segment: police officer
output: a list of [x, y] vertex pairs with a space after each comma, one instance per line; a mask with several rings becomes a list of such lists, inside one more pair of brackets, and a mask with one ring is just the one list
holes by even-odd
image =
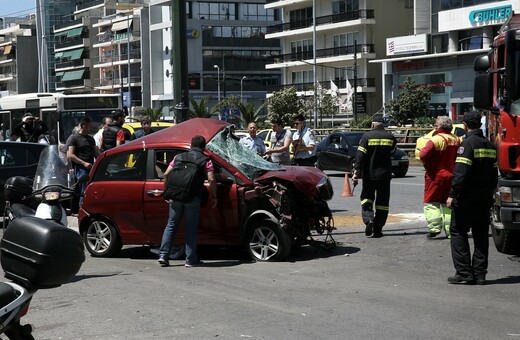
[[[363, 188], [360, 196], [362, 209], [362, 219], [366, 226], [365, 231], [365, 236], [372, 236], [378, 238], [383, 236], [382, 229], [386, 222], [389, 210], [390, 188], [390, 182], [392, 177], [391, 164], [391, 155], [395, 149], [397, 142], [394, 136], [390, 133], [385, 131], [382, 118], [376, 118], [372, 123], [372, 130], [364, 134], [361, 139], [355, 158], [354, 170], [352, 178], [354, 185], [357, 185], [358, 179], [363, 177]], [[375, 214], [373, 208], [374, 202], [375, 200]]]
[[[493, 202], [493, 194], [496, 188], [498, 179], [496, 149], [494, 145], [484, 137], [481, 128], [481, 116], [479, 112], [473, 111], [464, 113], [463, 121], [467, 129], [467, 136], [458, 149], [451, 189], [447, 202], [447, 206], [453, 209], [451, 228], [451, 252], [456, 274], [448, 278], [448, 282], [452, 284], [485, 284], [485, 279], [488, 264], [489, 230], [489, 212]], [[474, 252], [472, 258], [468, 238], [468, 233], [471, 229], [474, 245]]]

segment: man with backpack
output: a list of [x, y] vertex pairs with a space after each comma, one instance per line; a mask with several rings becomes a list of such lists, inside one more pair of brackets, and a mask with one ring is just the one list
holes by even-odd
[[200, 207], [204, 205], [207, 197], [207, 192], [203, 182], [208, 179], [210, 191], [212, 208], [217, 207], [217, 190], [212, 161], [203, 154], [206, 144], [205, 138], [197, 134], [191, 141], [191, 150], [177, 155], [169, 165], [164, 174], [165, 182], [164, 196], [169, 202], [169, 217], [162, 238], [159, 254], [159, 264], [163, 267], [169, 266], [169, 256], [176, 232], [183, 216], [185, 217], [186, 235], [186, 256], [185, 267], [193, 267], [202, 263], [197, 257], [197, 229], [199, 217]]

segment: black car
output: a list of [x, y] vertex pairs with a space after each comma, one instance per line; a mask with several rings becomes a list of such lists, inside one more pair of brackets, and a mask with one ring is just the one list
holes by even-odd
[[[353, 165], [359, 142], [364, 132], [347, 132], [338, 131], [332, 133], [323, 139], [317, 146], [317, 161], [316, 166], [322, 170], [331, 170], [351, 172]], [[409, 165], [409, 159], [405, 152], [397, 148], [392, 155], [392, 171], [395, 177], [404, 177], [408, 171]]]
[[43, 144], [24, 142], [16, 142], [10, 141], [8, 142], [0, 142], [0, 208], [2, 212], [5, 206], [4, 185], [7, 179], [14, 176], [24, 176], [33, 178], [35, 174], [41, 151], [47, 146]]

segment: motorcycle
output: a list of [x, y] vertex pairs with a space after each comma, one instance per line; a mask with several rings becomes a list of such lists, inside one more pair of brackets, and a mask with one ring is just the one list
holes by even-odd
[[69, 161], [60, 153], [57, 145], [49, 145], [41, 153], [34, 179], [20, 176], [16, 176], [9, 178], [4, 186], [4, 190], [6, 199], [6, 206], [4, 212], [4, 229], [16, 218], [27, 216], [34, 216], [40, 218], [57, 222], [66, 227], [67, 227], [67, 214], [62, 202], [67, 200], [71, 200], [79, 195], [75, 188], [81, 183], [88, 181], [88, 175], [83, 176], [74, 183], [74, 175]]

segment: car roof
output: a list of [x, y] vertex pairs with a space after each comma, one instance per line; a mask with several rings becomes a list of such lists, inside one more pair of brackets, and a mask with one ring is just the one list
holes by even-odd
[[222, 128], [231, 124], [221, 120], [206, 118], [194, 118], [161, 130], [138, 139], [124, 144], [123, 147], [127, 145], [133, 145], [135, 144], [142, 145], [143, 142], [147, 144], [168, 144], [189, 145], [193, 136], [197, 135], [201, 135], [208, 141], [214, 137]]

